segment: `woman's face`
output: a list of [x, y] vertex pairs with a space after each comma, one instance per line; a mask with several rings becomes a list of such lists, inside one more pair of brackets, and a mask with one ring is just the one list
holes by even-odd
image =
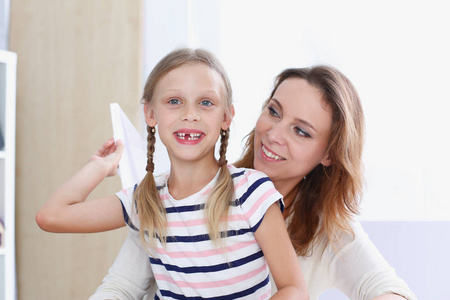
[[315, 167], [321, 163], [327, 166], [331, 164], [326, 152], [332, 123], [330, 110], [324, 103], [319, 90], [309, 84], [306, 80], [298, 78], [288, 78], [280, 84], [273, 97], [263, 111], [256, 124], [254, 146], [254, 168], [267, 174], [274, 183], [276, 188], [285, 196]]

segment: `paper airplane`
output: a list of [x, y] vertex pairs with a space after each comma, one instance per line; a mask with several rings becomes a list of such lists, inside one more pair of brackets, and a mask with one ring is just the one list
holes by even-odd
[[125, 147], [119, 166], [119, 174], [121, 179], [122, 187], [127, 188], [132, 186], [142, 180], [146, 173], [145, 169], [147, 161], [146, 153], [147, 151], [146, 142], [131, 122], [117, 103], [111, 103], [110, 106], [114, 139], [116, 140], [120, 139], [124, 142]]

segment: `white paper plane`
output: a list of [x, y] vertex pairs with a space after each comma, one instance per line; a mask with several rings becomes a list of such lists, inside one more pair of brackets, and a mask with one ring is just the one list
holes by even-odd
[[121, 179], [122, 187], [127, 188], [132, 186], [142, 180], [146, 173], [145, 168], [147, 160], [146, 155], [146, 142], [122, 110], [118, 103], [111, 103], [110, 106], [114, 139], [116, 140], [120, 139], [124, 142], [125, 147], [119, 166], [119, 174]]

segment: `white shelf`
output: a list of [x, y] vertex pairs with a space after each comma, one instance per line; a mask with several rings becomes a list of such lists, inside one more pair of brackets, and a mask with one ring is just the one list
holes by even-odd
[[0, 300], [12, 300], [17, 299], [15, 259], [15, 127], [16, 105], [16, 74], [17, 58], [16, 54], [11, 52], [0, 50], [0, 130], [4, 146], [0, 152], [0, 217], [3, 221], [5, 230], [2, 236], [2, 247], [0, 247]]

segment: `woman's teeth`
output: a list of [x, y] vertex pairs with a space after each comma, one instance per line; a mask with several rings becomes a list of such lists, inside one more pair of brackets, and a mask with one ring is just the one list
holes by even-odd
[[196, 140], [200, 138], [201, 134], [202, 133], [193, 133], [189, 134], [183, 133], [177, 133], [177, 137], [180, 139], [184, 140], [188, 139], [186, 140]]
[[263, 146], [262, 145], [262, 150], [266, 156], [268, 156], [270, 158], [277, 160], [284, 160], [284, 158], [277, 155], [269, 151]]

